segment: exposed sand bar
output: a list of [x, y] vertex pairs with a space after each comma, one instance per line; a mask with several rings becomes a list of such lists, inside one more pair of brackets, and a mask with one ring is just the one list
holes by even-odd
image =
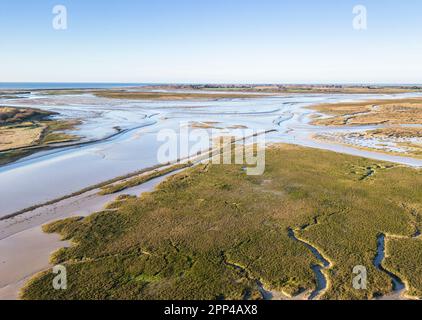
[[60, 236], [56, 234], [46, 234], [42, 232], [41, 226], [37, 226], [11, 236], [0, 241], [1, 270], [0, 277], [0, 300], [18, 299], [18, 294], [20, 289], [30, 277], [41, 271], [46, 269], [49, 265], [49, 257], [52, 252], [68, 244], [60, 241]]

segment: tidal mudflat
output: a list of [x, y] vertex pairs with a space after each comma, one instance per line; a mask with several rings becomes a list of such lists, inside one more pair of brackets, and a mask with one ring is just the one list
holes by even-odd
[[[386, 100], [411, 97], [419, 94], [382, 95], [312, 94], [281, 95], [221, 97], [171, 100], [167, 99], [139, 100], [120, 96], [106, 97], [84, 92], [68, 92], [52, 93], [36, 92], [22, 96], [8, 97], [0, 102], [16, 108], [35, 107], [40, 110], [57, 113], [57, 119], [63, 121], [80, 121], [77, 128], [68, 130], [64, 134], [78, 134], [81, 144], [41, 151], [0, 168], [1, 203], [0, 218], [3, 217], [1, 230], [5, 243], [20, 232], [40, 229], [41, 224], [50, 222], [68, 216], [86, 215], [100, 210], [99, 215], [109, 213], [111, 219], [115, 215], [106, 210], [102, 213], [104, 203], [100, 201], [101, 206], [92, 207], [82, 200], [76, 208], [70, 203], [79, 203], [80, 197], [71, 197], [64, 202], [30, 211], [11, 220], [3, 218], [18, 211], [56, 199], [110, 179], [157, 165], [157, 151], [161, 144], [157, 139], [157, 134], [162, 128], [180, 130], [180, 123], [187, 123], [192, 128], [219, 129], [223, 135], [239, 128], [248, 128], [271, 131], [266, 137], [269, 145], [282, 142], [320, 149], [335, 151], [329, 161], [332, 166], [337, 160], [350, 162], [351, 174], [360, 178], [356, 181], [372, 183], [372, 174], [368, 175], [368, 168], [373, 168], [377, 176], [392, 169], [396, 172], [420, 172], [416, 170], [400, 168], [407, 166], [416, 168], [422, 166], [422, 160], [405, 155], [388, 154], [312, 139], [317, 134], [384, 129], [382, 124], [366, 125], [354, 128], [321, 125], [315, 126], [310, 123], [319, 112], [308, 107], [317, 104], [380, 99]], [[287, 272], [284, 278], [276, 280], [263, 274], [275, 272], [272, 268], [257, 273], [260, 264], [251, 272], [249, 266], [251, 257], [238, 261], [227, 254], [223, 260], [241, 267], [248, 276], [239, 282], [248, 286], [228, 286], [228, 292], [223, 294], [227, 299], [242, 296], [267, 298], [269, 293], [274, 297], [301, 296], [315, 298], [341, 298], [354, 297], [356, 293], [341, 294], [331, 290], [333, 285], [339, 288], [345, 285], [336, 277], [332, 278], [329, 273], [334, 270], [337, 275], [336, 262], [344, 258], [329, 254], [329, 244], [322, 245], [309, 239], [311, 247], [327, 255], [331, 264], [326, 265], [305, 245], [289, 237], [288, 230], [300, 230], [301, 224], [289, 221], [281, 241], [293, 241], [291, 253], [303, 253], [304, 264], [312, 267], [299, 269], [301, 276], [293, 275], [293, 270], [287, 271], [280, 267], [282, 272]], [[387, 283], [377, 282], [376, 288], [356, 297], [367, 298], [388, 293], [391, 289], [387, 278]], [[154, 282], [155, 275], [139, 270], [139, 284], [147, 287]], [[227, 198], [215, 198], [224, 202], [233, 203], [242, 218], [245, 213], [241, 203], [233, 200], [227, 191]], [[373, 261], [377, 249], [370, 245], [365, 248], [365, 261]], [[285, 151], [299, 157], [300, 153], [315, 152], [312, 156], [319, 158], [321, 151], [299, 148], [300, 151]], [[223, 283], [215, 283], [203, 297], [212, 298], [216, 288], [224, 288]], [[292, 166], [300, 171], [315, 170], [310, 163], [303, 163], [301, 168]], [[227, 270], [220, 266], [214, 266], [232, 278], [236, 270]], [[280, 196], [285, 194], [285, 189], [262, 192]], [[165, 297], [168, 292], [159, 291], [144, 296]], [[212, 176], [217, 183], [209, 187], [212, 192], [218, 189], [220, 177]], [[167, 272], [163, 280], [180, 281]], [[269, 257], [255, 256], [258, 260], [263, 259], [276, 267]], [[303, 207], [297, 204], [291, 204], [291, 208], [295, 213]], [[117, 206], [133, 203], [137, 199], [129, 198]], [[376, 241], [377, 233], [372, 230], [369, 242]], [[332, 169], [327, 166], [321, 174], [329, 176]], [[365, 157], [370, 160], [344, 156], [339, 153]], [[284, 208], [285, 197], [278, 199], [280, 206]], [[302, 240], [309, 240], [297, 231], [296, 236]], [[263, 230], [244, 230], [252, 235]], [[107, 195], [109, 202], [118, 195]], [[213, 229], [211, 219], [208, 223], [210, 233]], [[377, 232], [382, 233], [389, 231], [378, 227]], [[189, 216], [179, 217], [189, 223]], [[79, 228], [81, 220], [73, 220]], [[417, 282], [410, 290], [417, 291]], [[191, 247], [187, 260], [192, 259]], [[117, 298], [123, 298], [117, 293], [111, 293]], [[283, 181], [281, 177], [267, 178]], [[41, 293], [36, 288], [34, 297]], [[328, 275], [321, 279], [320, 272]], [[180, 258], [176, 250], [175, 261]], [[74, 238], [71, 233], [64, 238]], [[54, 228], [47, 231], [63, 231]], [[181, 299], [190, 296], [183, 293]], [[44, 187], [38, 188], [41, 180]], [[45, 245], [47, 252], [52, 248]], [[317, 230], [319, 225], [309, 229]], [[370, 263], [368, 268], [376, 268]], [[296, 184], [292, 182], [293, 192]], [[186, 203], [180, 203], [182, 209]], [[180, 153], [179, 157], [188, 156]], [[357, 194], [367, 192], [360, 190]], [[386, 164], [382, 160], [392, 162]]]
[[[361, 102], [355, 102], [331, 104], [322, 104], [314, 107], [319, 111], [330, 116], [324, 116], [319, 119], [314, 120], [313, 124], [328, 126], [347, 127], [351, 129], [355, 127], [356, 131], [350, 130], [343, 132], [327, 132], [314, 136], [318, 139], [344, 144], [367, 150], [375, 150], [391, 154], [412, 156], [420, 158], [422, 153], [422, 100], [419, 98], [410, 98], [406, 99], [376, 100]], [[371, 130], [364, 130], [358, 129], [363, 126], [376, 126], [376, 128]]]
[[[1, 207], [0, 216], [6, 216], [31, 206], [49, 201], [116, 177], [157, 165], [157, 149], [163, 144], [157, 140], [157, 133], [162, 129], [173, 129], [178, 132], [181, 122], [219, 122], [224, 128], [221, 132], [229, 132], [239, 127], [276, 131], [267, 137], [270, 142], [284, 142], [325, 149], [410, 165], [420, 166], [422, 162], [405, 156], [388, 155], [317, 141], [311, 138], [312, 134], [336, 131], [336, 128], [310, 126], [310, 117], [317, 112], [305, 107], [315, 104], [345, 101], [352, 99], [365, 100], [372, 97], [367, 95], [294, 95], [236, 99], [222, 99], [199, 101], [192, 100], [176, 101], [140, 101], [100, 98], [92, 94], [46, 95], [37, 92], [25, 98], [8, 99], [0, 102], [17, 107], [32, 106], [42, 110], [58, 113], [57, 119], [64, 120], [79, 119], [81, 123], [76, 130], [68, 130], [66, 134], [76, 134], [81, 137], [80, 145], [42, 151], [0, 168], [0, 188], [5, 191], [0, 195]], [[40, 181], [45, 181], [42, 188], [36, 187]], [[385, 96], [386, 100], [395, 96]], [[379, 98], [378, 94], [372, 98]]]

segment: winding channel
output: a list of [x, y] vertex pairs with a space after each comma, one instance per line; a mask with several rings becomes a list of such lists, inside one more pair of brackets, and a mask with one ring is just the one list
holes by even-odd
[[316, 265], [312, 265], [312, 269], [315, 273], [316, 287], [314, 291], [310, 295], [308, 299], [311, 300], [317, 299], [319, 297], [328, 289], [328, 280], [326, 276], [323, 271], [327, 270], [331, 267], [331, 263], [326, 259], [324, 257], [315, 247], [301, 239], [297, 236], [295, 230], [289, 227], [288, 232], [289, 237], [295, 241], [300, 243], [306, 246], [311, 252], [320, 262], [321, 264]]
[[[111, 142], [119, 137], [139, 129], [155, 125], [158, 121], [151, 121], [144, 124], [131, 128], [118, 130], [114, 133], [107, 136], [103, 138], [92, 140], [63, 144], [54, 144], [43, 146], [39, 146], [16, 149], [17, 150], [35, 150], [42, 151], [26, 157], [22, 159], [15, 161], [6, 167], [8, 170], [14, 166], [19, 166], [25, 162], [30, 161], [39, 160], [44, 157], [51, 156], [58, 153], [75, 150], [76, 149], [93, 145], [106, 142]], [[7, 152], [11, 150], [4, 150], [1, 152]], [[0, 173], [2, 170], [1, 165], [0, 167]]]
[[401, 295], [402, 294], [406, 291], [406, 287], [404, 283], [398, 276], [384, 268], [382, 264], [385, 258], [385, 243], [386, 237], [384, 234], [380, 234], [377, 239], [377, 254], [374, 260], [374, 266], [379, 270], [383, 272], [388, 275], [391, 279], [393, 287], [393, 293]]
[[[224, 264], [232, 268], [237, 271], [247, 279], [255, 284], [263, 300], [272, 300], [273, 298], [273, 294], [265, 289], [264, 286], [260, 280], [253, 277], [252, 277], [247, 269], [233, 262], [228, 261], [228, 260], [224, 252], [221, 253], [221, 254]], [[245, 300], [249, 300], [250, 298], [251, 292], [246, 291], [243, 298]]]
[[[225, 99], [209, 101], [132, 101], [101, 99], [84, 95], [35, 97], [5, 101], [0, 98], [0, 103], [23, 107], [28, 106], [57, 112], [67, 119], [82, 118], [83, 122], [79, 129], [82, 135], [87, 135], [95, 142], [39, 152], [22, 160], [0, 168], [0, 189], [4, 190], [0, 195], [0, 216], [7, 216], [38, 204], [47, 202], [78, 191], [95, 184], [157, 165], [157, 152], [163, 143], [156, 140], [158, 133], [164, 129], [173, 129], [181, 138], [180, 123], [192, 121], [209, 122], [217, 122], [219, 127], [240, 126], [260, 131], [277, 130], [266, 136], [267, 143], [287, 143], [322, 149], [380, 160], [389, 161], [416, 167], [422, 167], [422, 160], [408, 157], [401, 157], [312, 140], [313, 133], [328, 132], [339, 129], [318, 127], [310, 125], [310, 118], [318, 112], [307, 108], [313, 104], [384, 98], [397, 98], [397, 95], [304, 95], [276, 96], [253, 99]], [[97, 138], [106, 137], [117, 126], [122, 127], [122, 132], [102, 140]], [[346, 132], [357, 128], [344, 128]], [[179, 157], [188, 156], [182, 153]]]

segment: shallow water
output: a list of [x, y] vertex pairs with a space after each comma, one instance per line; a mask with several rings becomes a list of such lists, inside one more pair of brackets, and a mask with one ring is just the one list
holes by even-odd
[[374, 260], [374, 266], [379, 270], [387, 274], [391, 279], [394, 293], [400, 293], [404, 291], [405, 290], [405, 286], [402, 280], [394, 274], [383, 268], [382, 264], [385, 258], [385, 236], [386, 235], [382, 234], [378, 236], [377, 243], [377, 254]]
[[[359, 150], [349, 147], [312, 140], [310, 136], [315, 133], [337, 131], [346, 129], [316, 127], [309, 125], [309, 116], [316, 112], [305, 107], [316, 103], [384, 98], [394, 98], [398, 95], [295, 95], [246, 99], [227, 99], [207, 101], [134, 101], [99, 98], [88, 94], [81, 95], [45, 96], [39, 94], [24, 98], [0, 100], [0, 105], [27, 106], [58, 112], [57, 118], [77, 118], [83, 121], [77, 133], [84, 136], [83, 141], [92, 141], [105, 138], [116, 133], [116, 126], [121, 130], [128, 130], [112, 138], [87, 145], [40, 152], [9, 165], [0, 168], [0, 217], [72, 193], [89, 186], [158, 164], [157, 153], [163, 142], [157, 141], [157, 133], [163, 129], [174, 129], [180, 137], [184, 137], [184, 133], [180, 132], [180, 124], [190, 121], [217, 122], [216, 126], [222, 127], [221, 133], [232, 132], [230, 126], [244, 126], [258, 130], [277, 130], [267, 136], [267, 142], [283, 142], [324, 149], [381, 160], [391, 161], [412, 166], [422, 166], [421, 160]], [[197, 153], [202, 145], [182, 151], [178, 154], [179, 158]]]
[[328, 282], [322, 270], [327, 268], [331, 265], [316, 248], [298, 238], [293, 230], [289, 228], [288, 234], [290, 238], [306, 246], [316, 258], [320, 261], [322, 265], [312, 265], [312, 269], [315, 275], [316, 279], [316, 288], [310, 295], [308, 299], [312, 300], [318, 297], [323, 291], [327, 289], [327, 284]]

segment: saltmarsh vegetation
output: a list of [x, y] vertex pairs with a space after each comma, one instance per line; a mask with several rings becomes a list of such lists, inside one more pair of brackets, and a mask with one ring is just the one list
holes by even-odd
[[[121, 197], [111, 209], [98, 212], [86, 218], [73, 218], [53, 223], [44, 227], [45, 232], [57, 232], [75, 245], [59, 250], [51, 257], [53, 264], [64, 264], [67, 268], [68, 290], [54, 290], [51, 284], [55, 276], [49, 269], [32, 279], [21, 293], [24, 299], [237, 299], [262, 297], [260, 283], [267, 289], [294, 295], [302, 291], [315, 289], [316, 281], [312, 266], [321, 264], [307, 246], [289, 236], [289, 230], [294, 229], [297, 237], [316, 248], [331, 265], [324, 271], [328, 281], [327, 289], [322, 294], [321, 299], [366, 299], [391, 292], [392, 284], [388, 275], [374, 267], [374, 259], [377, 254], [377, 239], [380, 234], [393, 235], [404, 238], [387, 242], [388, 257], [385, 267], [402, 277], [408, 284], [411, 293], [421, 295], [422, 279], [419, 263], [422, 252], [421, 240], [415, 237], [415, 228], [420, 225], [419, 213], [422, 196], [422, 171], [331, 152], [292, 146], [281, 145], [271, 147], [267, 150], [265, 174], [261, 176], [247, 176], [240, 165], [198, 165], [173, 176], [164, 182], [152, 193], [144, 194], [141, 198]], [[354, 289], [352, 283], [355, 276], [352, 272], [355, 266], [365, 266], [369, 272], [367, 290]]]
[[197, 84], [193, 85], [185, 84], [179, 84], [175, 85], [153, 85], [140, 88], [142, 90], [148, 90], [197, 91], [231, 92], [274, 93], [278, 94], [283, 93], [333, 93], [364, 94], [372, 93], [375, 94], [392, 94], [412, 92], [417, 92], [422, 90], [422, 87], [416, 86], [369, 86], [337, 85], [291, 85], [269, 84], [256, 85], [252, 84], [240, 84], [236, 85], [218, 84]]
[[107, 195], [116, 193], [142, 184], [153, 179], [173, 172], [193, 165], [191, 162], [184, 163], [173, 165], [160, 169], [156, 169], [150, 172], [145, 173], [138, 176], [132, 177], [123, 181], [102, 187], [99, 193], [101, 195]]
[[350, 128], [360, 125], [375, 125], [380, 127], [372, 130], [348, 133], [324, 134], [316, 136], [317, 139], [327, 140], [331, 142], [348, 144], [363, 149], [375, 150], [400, 155], [404, 153], [411, 156], [421, 157], [422, 153], [422, 145], [421, 141], [422, 133], [421, 127], [422, 123], [422, 98], [403, 98], [399, 99], [390, 99], [354, 102], [315, 105], [311, 107], [322, 113], [328, 115], [328, 117], [317, 117], [312, 124], [324, 126], [347, 126]]
[[401, 99], [376, 100], [360, 102], [324, 104], [312, 106], [312, 108], [331, 116], [328, 118], [316, 119], [313, 124], [320, 125], [332, 125], [336, 126], [351, 125], [373, 125], [386, 124], [391, 125], [414, 124], [421, 124], [422, 118], [422, 98], [403, 98]]
[[422, 243], [422, 239], [418, 238], [407, 238], [394, 237], [390, 238], [387, 238], [387, 255], [385, 265], [386, 269], [393, 270], [395, 274], [405, 281], [409, 289], [407, 295], [414, 297], [422, 297]]
[[190, 92], [192, 93], [184, 92], [172, 92], [136, 91], [120, 90], [116, 91], [110, 90], [106, 90], [104, 91], [95, 91], [93, 92], [96, 96], [105, 98], [122, 99], [149, 100], [162, 100], [166, 101], [183, 100], [205, 100], [228, 99], [236, 99], [257, 98], [262, 97], [262, 95], [256, 94], [232, 93], [218, 93]]
[[52, 144], [72, 142], [80, 139], [80, 137], [66, 133], [65, 131], [74, 129], [80, 122], [77, 120], [53, 120], [49, 118], [55, 114], [51, 112], [29, 108], [22, 108], [0, 107], [0, 165], [12, 162], [30, 154], [36, 150]]

